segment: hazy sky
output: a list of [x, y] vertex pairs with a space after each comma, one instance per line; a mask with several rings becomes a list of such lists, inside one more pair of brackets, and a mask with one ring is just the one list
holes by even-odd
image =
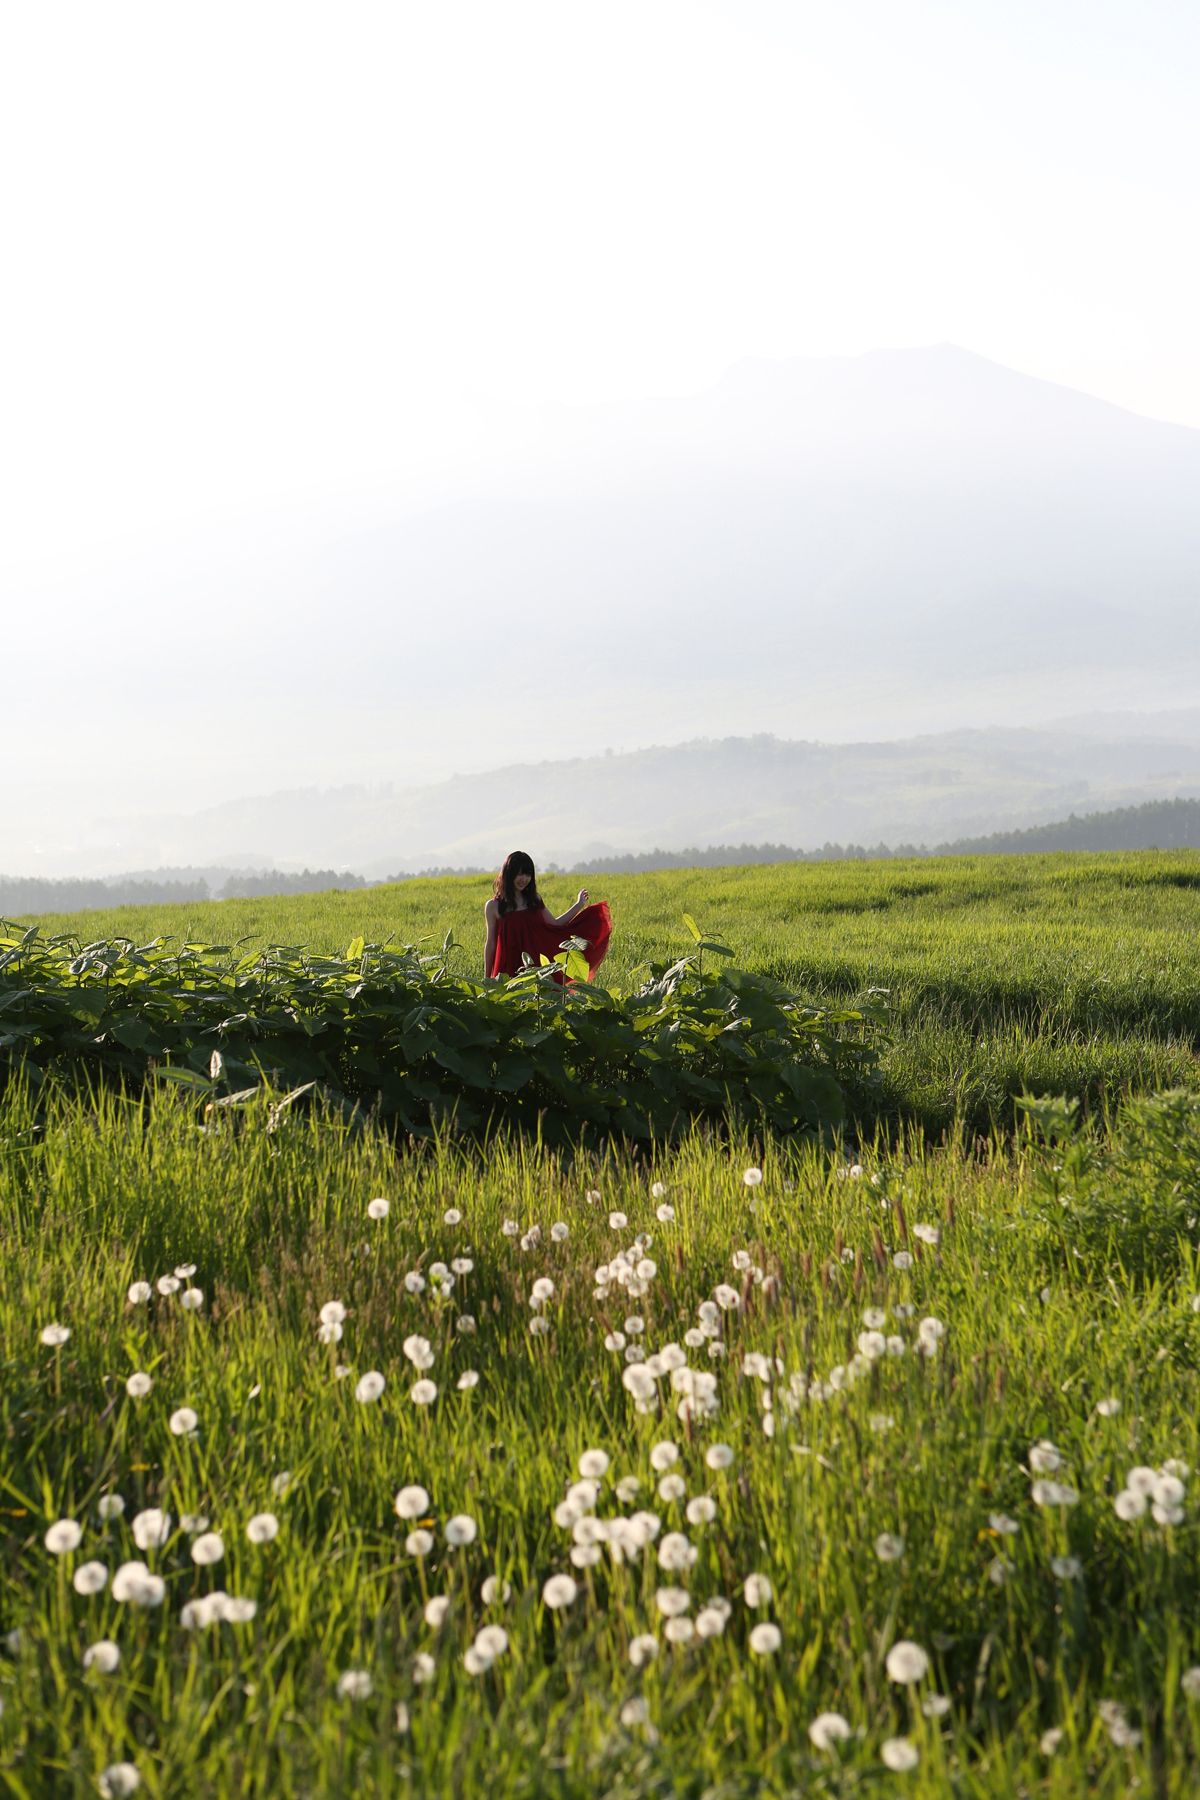
[[[686, 0], [528, 3], [153, 4], [8, 5], [0, 15], [0, 470], [3, 606], [22, 610], [62, 658], [87, 655], [102, 709], [105, 669], [125, 630], [148, 625], [122, 603], [160, 553], [185, 562], [213, 532], [237, 533], [251, 581], [283, 559], [296, 510], [353, 523], [431, 491], [484, 455], [515, 406], [695, 391], [744, 356], [806, 356], [946, 341], [1164, 419], [1200, 426], [1200, 249], [1194, 187], [1200, 160], [1200, 10], [1189, 0]], [[107, 722], [113, 766], [136, 767], [116, 719]], [[48, 781], [73, 724], [66, 719], [39, 759]], [[5, 757], [25, 749], [0, 726]]]

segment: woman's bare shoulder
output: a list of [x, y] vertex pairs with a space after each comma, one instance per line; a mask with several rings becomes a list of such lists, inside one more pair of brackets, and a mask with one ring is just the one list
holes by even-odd
[[486, 901], [484, 909], [486, 919], [490, 920], [498, 916], [498, 902], [493, 896]]

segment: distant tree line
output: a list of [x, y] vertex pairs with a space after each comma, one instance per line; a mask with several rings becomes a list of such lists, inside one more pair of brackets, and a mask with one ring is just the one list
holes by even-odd
[[[1050, 824], [959, 839], [935, 845], [827, 843], [812, 851], [774, 843], [723, 845], [583, 858], [575, 865], [596, 874], [645, 872], [678, 868], [938, 856], [1153, 849], [1200, 849], [1200, 797], [1159, 801], [1067, 818]], [[101, 879], [0, 877], [0, 916], [60, 912], [139, 904], [275, 896], [379, 885], [354, 872], [306, 869], [302, 871], [231, 871], [223, 883], [212, 884], [203, 877], [172, 878], [172, 872]], [[385, 877], [388, 883], [447, 876], [481, 875], [481, 870], [440, 866]], [[543, 865], [547, 873], [562, 875], [571, 870], [552, 862]]]
[[339, 889], [357, 889], [369, 885], [362, 875], [335, 870], [304, 870], [298, 873], [273, 870], [231, 872], [226, 882], [213, 884], [201, 876], [175, 880], [169, 877], [53, 878], [0, 876], [0, 916], [14, 917], [34, 913], [67, 912], [131, 905], [204, 901], [212, 899], [262, 897]]

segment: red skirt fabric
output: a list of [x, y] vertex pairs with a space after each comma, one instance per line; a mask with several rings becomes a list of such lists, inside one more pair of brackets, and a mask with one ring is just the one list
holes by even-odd
[[588, 905], [568, 925], [550, 926], [542, 910], [518, 910], [501, 915], [497, 921], [497, 930], [491, 977], [521, 973], [521, 955], [526, 951], [536, 965], [543, 954], [552, 960], [560, 952], [563, 941], [569, 937], [578, 937], [587, 941], [584, 954], [589, 966], [589, 982], [606, 955], [612, 928], [611, 914], [607, 902]]

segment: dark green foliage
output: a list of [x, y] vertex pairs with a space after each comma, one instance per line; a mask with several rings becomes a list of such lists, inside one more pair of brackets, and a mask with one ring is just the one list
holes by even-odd
[[539, 1131], [547, 1140], [614, 1133], [628, 1138], [668, 1137], [697, 1117], [725, 1118], [782, 1132], [831, 1130], [842, 1124], [846, 1086], [861, 1094], [873, 1079], [882, 1016], [872, 1008], [809, 1006], [771, 976], [702, 963], [731, 953], [705, 940], [678, 962], [650, 964], [649, 976], [628, 995], [561, 978], [575, 966], [570, 955], [506, 981], [480, 983], [451, 971], [452, 937], [434, 954], [353, 941], [343, 956], [323, 956], [289, 945], [241, 954], [236, 947], [119, 939], [86, 945], [10, 926], [0, 942], [0, 1058], [37, 1078], [50, 1071], [85, 1072], [137, 1083], [149, 1073], [194, 1087], [199, 1098], [227, 1108], [269, 1085], [363, 1102], [419, 1136], [449, 1122], [469, 1131], [503, 1123]]
[[1034, 1164], [1033, 1205], [1045, 1238], [1048, 1265], [1081, 1282], [1096, 1283], [1111, 1277], [1136, 1285], [1172, 1280], [1195, 1263], [1200, 1246], [1200, 1094], [1182, 1088], [1128, 1099], [1120, 1109], [1119, 1128], [1109, 1138], [1079, 1124], [1077, 1103], [1064, 1097], [1020, 1100], [1029, 1132], [1049, 1146]]

